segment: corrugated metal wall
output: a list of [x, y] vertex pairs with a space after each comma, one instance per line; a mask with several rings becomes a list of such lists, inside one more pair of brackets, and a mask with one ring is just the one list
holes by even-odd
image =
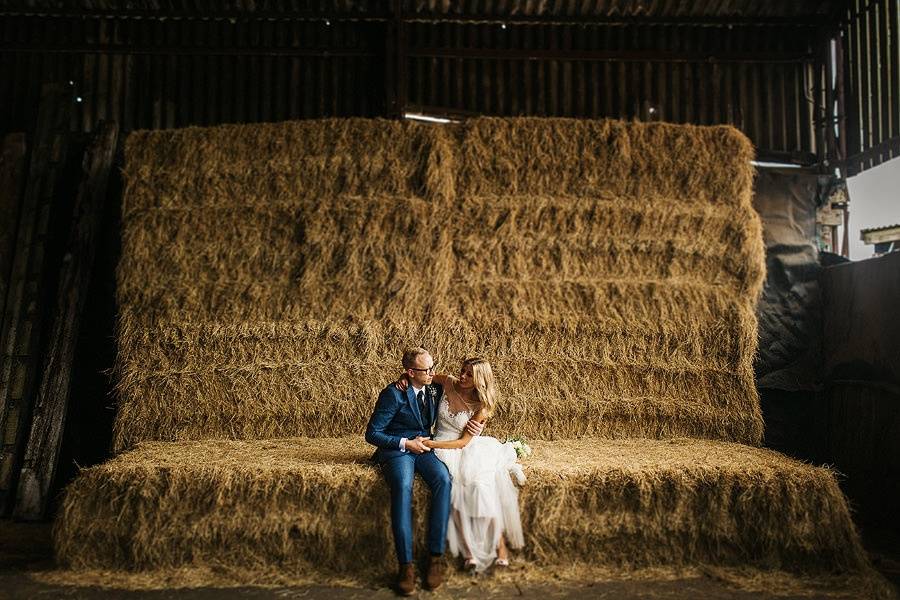
[[845, 154], [848, 158], [847, 169], [851, 176], [900, 155], [900, 0], [851, 0], [842, 34], [843, 71], [846, 83], [846, 109], [838, 114], [847, 114]]
[[89, 132], [101, 118], [116, 118], [125, 130], [333, 116], [395, 115], [398, 102], [408, 110], [444, 114], [536, 115], [631, 118], [702, 124], [731, 123], [744, 131], [763, 153], [810, 162], [823, 144], [817, 140], [815, 102], [825, 103], [820, 88], [821, 63], [814, 52], [819, 21], [725, 19], [691, 24], [688, 18], [641, 22], [611, 19], [599, 24], [574, 20], [539, 25], [522, 17], [505, 22], [435, 22], [435, 17], [412, 12], [400, 18], [384, 13], [351, 20], [339, 13], [329, 19], [249, 12], [214, 18], [188, 14], [162, 19], [117, 12], [79, 15], [56, 10], [55, 16], [29, 16], [20, 12], [0, 17], [0, 132], [27, 129], [34, 124], [42, 81], [71, 81], [77, 102], [71, 129]]

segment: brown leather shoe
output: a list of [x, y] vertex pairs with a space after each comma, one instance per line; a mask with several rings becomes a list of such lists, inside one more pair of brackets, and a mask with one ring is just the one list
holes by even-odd
[[443, 556], [431, 556], [429, 559], [428, 569], [426, 577], [426, 585], [429, 590], [436, 590], [443, 582], [445, 568], [445, 564]]
[[404, 596], [412, 596], [415, 592], [415, 571], [413, 563], [405, 563], [400, 565], [397, 581], [397, 591]]

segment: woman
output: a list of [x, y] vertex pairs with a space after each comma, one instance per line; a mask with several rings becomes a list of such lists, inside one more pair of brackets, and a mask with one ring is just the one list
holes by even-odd
[[[423, 441], [447, 467], [452, 479], [451, 500], [451, 517], [448, 527], [448, 544], [452, 554], [465, 556], [467, 568], [480, 572], [494, 563], [498, 566], [509, 566], [507, 544], [517, 549], [524, 544], [518, 505], [518, 492], [510, 477], [511, 472], [521, 484], [525, 478], [513, 447], [492, 437], [474, 437], [465, 430], [466, 423], [472, 418], [483, 423], [492, 416], [496, 406], [496, 393], [490, 364], [484, 358], [468, 358], [463, 363], [458, 377], [436, 373], [433, 380], [443, 386], [444, 394], [438, 407], [434, 439]], [[406, 377], [402, 375], [396, 386], [404, 391], [407, 386]]]

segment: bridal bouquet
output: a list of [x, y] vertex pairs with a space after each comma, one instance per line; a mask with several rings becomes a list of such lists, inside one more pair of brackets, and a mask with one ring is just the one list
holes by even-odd
[[506, 442], [511, 443], [516, 453], [518, 459], [528, 458], [532, 453], [532, 448], [528, 445], [527, 440], [524, 436], [514, 436], [506, 438]]

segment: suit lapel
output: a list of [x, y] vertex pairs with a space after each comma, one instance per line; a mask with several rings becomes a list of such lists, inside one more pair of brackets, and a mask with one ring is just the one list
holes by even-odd
[[408, 387], [406, 392], [407, 400], [422, 429], [426, 429], [423, 423], [421, 414], [418, 403], [416, 400], [414, 388], [410, 385]]

